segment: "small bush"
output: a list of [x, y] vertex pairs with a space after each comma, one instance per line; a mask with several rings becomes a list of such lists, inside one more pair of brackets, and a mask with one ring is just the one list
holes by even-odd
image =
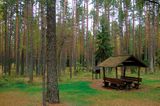
[[2, 80], [0, 80], [0, 87], [4, 87], [6, 85], [6, 81]]
[[0, 87], [3, 88], [1, 87], [6, 87], [8, 84], [8, 78], [4, 77], [6, 78], [0, 78]]
[[6, 77], [1, 77], [0, 80], [0, 88], [6, 87], [10, 87], [16, 85], [20, 85], [24, 84], [24, 81], [19, 79], [16, 79], [16, 80], [13, 78], [5, 76]]

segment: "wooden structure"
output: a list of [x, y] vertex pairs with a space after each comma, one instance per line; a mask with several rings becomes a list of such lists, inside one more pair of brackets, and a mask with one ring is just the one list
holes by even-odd
[[[135, 57], [131, 55], [126, 55], [124, 56], [117, 56], [111, 57], [107, 59], [98, 65], [99, 67], [103, 67], [103, 76], [104, 84], [107, 88], [109, 86], [114, 87], [118, 89], [122, 89], [126, 88], [129, 89], [133, 87], [138, 89], [141, 81], [142, 81], [142, 78], [140, 78], [140, 67], [147, 67], [147, 65], [146, 65], [138, 59]], [[138, 67], [138, 77], [132, 77], [126, 76], [126, 67], [131, 67], [129, 66], [134, 66]], [[106, 67], [115, 68], [116, 78], [110, 78], [106, 77], [105, 73], [105, 69]], [[121, 76], [122, 77], [118, 78], [118, 73], [117, 68], [120, 67], [121, 67], [122, 71], [121, 69]]]

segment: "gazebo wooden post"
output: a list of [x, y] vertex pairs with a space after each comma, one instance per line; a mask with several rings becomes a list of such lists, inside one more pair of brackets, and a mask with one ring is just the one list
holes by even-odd
[[123, 77], [127, 76], [126, 75], [126, 67], [124, 65], [123, 73]]
[[116, 78], [118, 78], [117, 66], [116, 69]]
[[105, 67], [103, 67], [103, 80], [105, 77]]
[[101, 69], [99, 73], [99, 77], [101, 80]]
[[[140, 67], [138, 67], [138, 79], [141, 77], [140, 76]], [[139, 79], [138, 81], [138, 85], [139, 83]]]

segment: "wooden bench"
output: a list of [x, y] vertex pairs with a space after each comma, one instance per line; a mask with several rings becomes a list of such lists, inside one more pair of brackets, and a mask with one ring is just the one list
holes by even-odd
[[104, 79], [104, 83], [105, 87], [109, 87], [109, 86], [113, 88], [123, 89], [125, 85], [125, 83], [120, 79], [113, 78], [109, 78], [105, 77]]
[[133, 87], [137, 89], [139, 88], [140, 82], [142, 82], [142, 78], [132, 77], [124, 76], [126, 77], [122, 76], [121, 75], [121, 79], [123, 79], [132, 80], [134, 85]]
[[132, 77], [124, 76], [126, 77], [122, 76], [121, 75], [121, 79], [126, 79], [134, 81], [135, 81], [139, 82], [137, 81], [142, 82], [142, 78]]
[[134, 88], [139, 89], [139, 86], [142, 84], [138, 83], [134, 83]]

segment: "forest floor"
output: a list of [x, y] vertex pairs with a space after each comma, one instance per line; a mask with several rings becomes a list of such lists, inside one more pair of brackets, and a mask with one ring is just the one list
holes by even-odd
[[[73, 77], [72, 79], [69, 78], [69, 74], [66, 78], [66, 75], [62, 76], [59, 83], [60, 93], [61, 104], [57, 105], [48, 105], [51, 106], [160, 106], [160, 72], [159, 72], [152, 74], [142, 74], [143, 81], [141, 86], [140, 89], [136, 90], [135, 89], [131, 90], [121, 90], [107, 89], [102, 87], [102, 83], [103, 81], [101, 79], [97, 80], [96, 79], [92, 80], [91, 77], [91, 73], [85, 72], [80, 72], [77, 77]], [[0, 106], [41, 106], [42, 96], [41, 90], [42, 92], [41, 83], [41, 78], [39, 77], [34, 78], [34, 83], [32, 84], [28, 84], [27, 82], [27, 78], [23, 78], [21, 77], [17, 78], [13, 77], [0, 77]], [[133, 76], [135, 75], [137, 74], [133, 74]], [[111, 76], [113, 75], [112, 73]]]

